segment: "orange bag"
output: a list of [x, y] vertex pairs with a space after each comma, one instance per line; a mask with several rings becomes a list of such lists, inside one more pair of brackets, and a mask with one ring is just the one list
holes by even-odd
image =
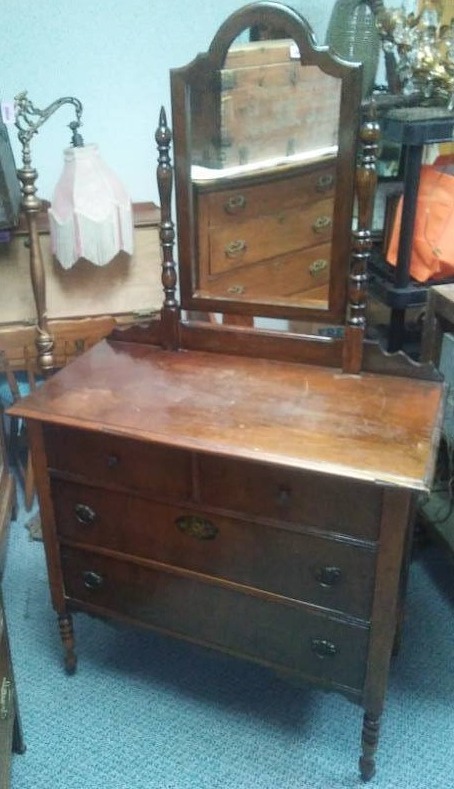
[[[441, 279], [454, 277], [454, 176], [438, 168], [435, 164], [421, 167], [410, 268], [410, 275], [419, 282], [425, 282], [429, 279]], [[401, 196], [397, 208], [387, 252], [387, 262], [396, 266], [401, 223], [403, 198]]]

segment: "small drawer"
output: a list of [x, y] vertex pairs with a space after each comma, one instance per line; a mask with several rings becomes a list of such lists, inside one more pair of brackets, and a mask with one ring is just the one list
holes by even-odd
[[198, 572], [341, 612], [366, 620], [370, 618], [375, 570], [375, 552], [321, 537], [307, 535], [281, 528], [162, 505], [124, 494], [53, 480], [52, 487], [58, 533], [61, 538], [93, 547], [98, 546]]
[[129, 563], [64, 547], [62, 551], [66, 596], [76, 604], [87, 604], [92, 612], [116, 614], [202, 643], [281, 668], [292, 670], [324, 684], [334, 684], [361, 691], [364, 680], [369, 628], [354, 625], [310, 611], [299, 605], [264, 600], [256, 596], [170, 573], [156, 571]]
[[303, 524], [331, 533], [338, 533], [360, 538], [377, 539], [379, 530], [382, 494], [380, 487], [369, 483], [355, 482], [338, 477], [318, 474], [246, 461], [235, 461], [213, 456], [199, 455], [198, 462], [200, 499], [202, 503], [243, 514], [246, 518], [256, 516]]
[[45, 426], [45, 442], [48, 466], [53, 470], [77, 476], [94, 483], [103, 484], [116, 484], [135, 490], [145, 491], [163, 498], [175, 498], [179, 500], [187, 500], [191, 494], [191, 461], [189, 453], [163, 446], [138, 441], [108, 434], [62, 428], [54, 426]]

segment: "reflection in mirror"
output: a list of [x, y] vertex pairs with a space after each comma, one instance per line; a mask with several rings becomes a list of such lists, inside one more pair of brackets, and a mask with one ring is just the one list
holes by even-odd
[[[191, 174], [197, 219], [197, 240], [199, 267], [195, 296], [251, 303], [290, 304], [321, 309], [328, 308], [328, 293], [341, 90], [341, 80], [324, 72], [316, 65], [302, 65], [298, 46], [290, 39], [250, 41], [265, 34], [255, 29], [244, 32], [229, 49], [222, 68], [218, 73], [218, 103], [212, 113], [213, 125], [210, 135], [195, 133], [192, 147]], [[204, 147], [196, 144], [203, 139]]]
[[287, 162], [315, 159], [337, 155], [341, 80], [325, 73], [316, 65], [301, 65], [299, 49], [290, 39], [241, 43], [241, 35], [230, 48], [219, 76], [219, 109], [220, 117], [204, 150], [194, 151], [193, 166], [198, 164], [207, 169], [222, 170], [227, 175], [241, 167], [246, 171]]
[[238, 316], [297, 319], [339, 325], [345, 322], [349, 293], [350, 264], [354, 259], [351, 222], [354, 200], [357, 134], [359, 129], [361, 92], [361, 66], [338, 59], [327, 47], [318, 47], [309, 24], [295, 11], [274, 0], [264, 0], [233, 13], [222, 25], [207, 50], [184, 67], [171, 71], [181, 304], [185, 310]]

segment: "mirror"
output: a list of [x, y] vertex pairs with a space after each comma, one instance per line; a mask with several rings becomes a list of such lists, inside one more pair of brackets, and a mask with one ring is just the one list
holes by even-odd
[[182, 306], [189, 310], [217, 312], [341, 322], [345, 316], [350, 251], [356, 144], [361, 93], [361, 67], [338, 60], [324, 47], [317, 47], [307, 22], [294, 11], [274, 1], [252, 5], [233, 14], [221, 28], [208, 51], [186, 67], [172, 71], [172, 91], [181, 295]]

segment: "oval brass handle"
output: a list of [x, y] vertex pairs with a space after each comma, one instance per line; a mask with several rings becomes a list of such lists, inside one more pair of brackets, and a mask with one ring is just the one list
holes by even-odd
[[244, 195], [238, 194], [239, 195], [234, 195], [228, 198], [224, 204], [224, 210], [229, 214], [235, 214], [239, 213], [245, 209], [246, 205], [246, 199]]
[[210, 521], [200, 516], [186, 515], [177, 518], [175, 522], [178, 529], [189, 536], [199, 540], [210, 540], [215, 538], [218, 532], [218, 527]]
[[330, 216], [322, 215], [316, 219], [312, 225], [313, 232], [317, 234], [321, 233], [331, 227], [332, 223], [332, 219]]
[[99, 574], [94, 571], [85, 571], [82, 575], [84, 586], [88, 589], [93, 591], [101, 588], [104, 582], [103, 576]]
[[316, 569], [314, 574], [316, 579], [321, 586], [326, 587], [331, 587], [335, 585], [340, 582], [342, 575], [340, 568], [333, 566], [323, 566]]
[[228, 258], [233, 259], [238, 257], [242, 255], [246, 250], [246, 244], [245, 240], [239, 239], [232, 241], [226, 246], [224, 250], [225, 254]]
[[331, 174], [324, 174], [319, 177], [316, 183], [316, 190], [319, 192], [325, 192], [332, 188], [334, 181], [334, 176]]
[[321, 659], [330, 658], [335, 657], [338, 653], [338, 649], [335, 644], [329, 641], [324, 639], [314, 638], [311, 644], [313, 652]]
[[323, 272], [328, 268], [329, 264], [328, 260], [324, 259], [317, 259], [310, 264], [309, 268], [309, 272], [310, 276], [317, 276]]
[[85, 504], [80, 503], [76, 504], [74, 509], [76, 516], [77, 520], [84, 525], [91, 525], [96, 518], [96, 512], [92, 508]]
[[0, 720], [7, 720], [13, 712], [13, 686], [11, 680], [4, 676], [1, 683], [0, 690]]

